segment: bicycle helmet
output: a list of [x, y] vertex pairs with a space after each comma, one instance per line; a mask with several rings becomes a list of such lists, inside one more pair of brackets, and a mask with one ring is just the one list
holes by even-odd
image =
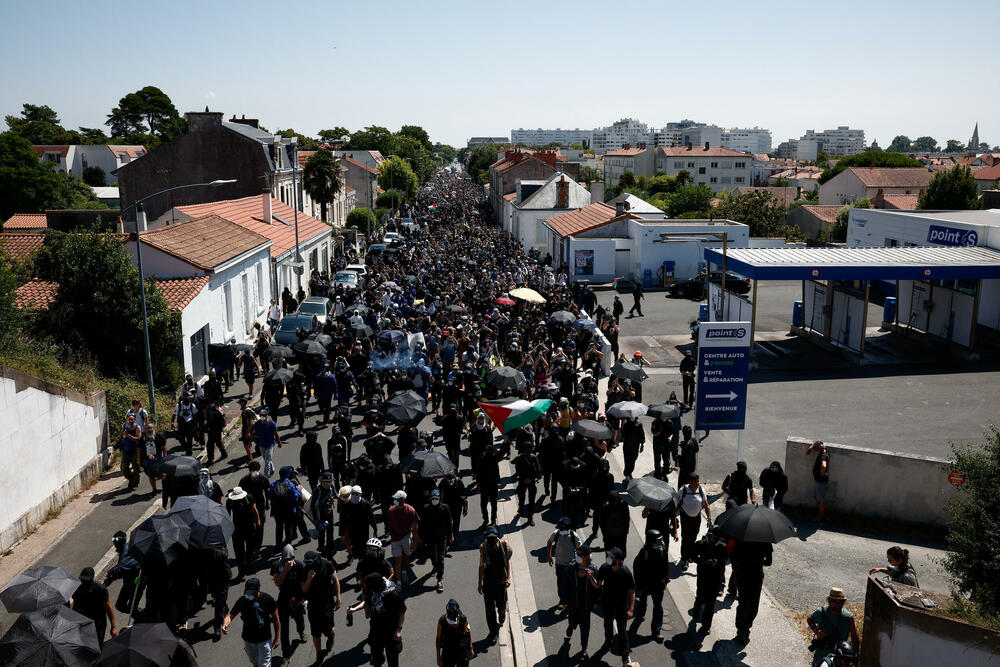
[[376, 537], [371, 537], [367, 542], [367, 547], [369, 547], [377, 549], [381, 549], [383, 546], [381, 541]]

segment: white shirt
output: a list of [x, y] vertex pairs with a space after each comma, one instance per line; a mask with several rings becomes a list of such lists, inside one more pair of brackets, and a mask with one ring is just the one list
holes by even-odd
[[684, 485], [680, 492], [682, 494], [681, 505], [681, 510], [690, 517], [698, 516], [703, 507], [703, 503], [707, 501], [704, 491], [700, 485], [693, 492], [688, 485]]
[[268, 314], [268, 318], [272, 320], [279, 320], [281, 316], [281, 312], [280, 308], [276, 305], [269, 306]]

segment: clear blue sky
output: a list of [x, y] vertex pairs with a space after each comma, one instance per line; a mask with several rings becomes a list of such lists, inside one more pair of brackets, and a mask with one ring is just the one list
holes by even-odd
[[352, 131], [373, 123], [397, 130], [401, 124], [422, 124], [434, 139], [460, 146], [473, 135], [506, 135], [515, 127], [594, 128], [628, 115], [656, 127], [684, 117], [725, 126], [771, 128], [775, 142], [843, 124], [858, 127], [885, 147], [896, 133], [967, 141], [978, 120], [981, 140], [1000, 144], [1000, 90], [986, 33], [1000, 23], [999, 0], [878, 0], [815, 3], [693, 2], [576, 2], [502, 1], [347, 2], [174, 0], [167, 2], [57, 2], [3, 2], [0, 21], [5, 27], [0, 44], [0, 116], [19, 112], [22, 102], [51, 105], [67, 127], [100, 125], [121, 96], [149, 84], [163, 88], [181, 112], [205, 108], [256, 117], [270, 129], [291, 127], [307, 135], [338, 124]]

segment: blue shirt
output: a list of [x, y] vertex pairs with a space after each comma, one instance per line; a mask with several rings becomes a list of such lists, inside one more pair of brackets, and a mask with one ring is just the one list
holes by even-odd
[[327, 398], [331, 397], [337, 393], [337, 381], [335, 375], [329, 372], [324, 372], [317, 375], [314, 382], [314, 388], [317, 396]]
[[276, 424], [270, 420], [258, 420], [253, 427], [254, 433], [259, 447], [269, 449], [275, 446], [277, 434]]

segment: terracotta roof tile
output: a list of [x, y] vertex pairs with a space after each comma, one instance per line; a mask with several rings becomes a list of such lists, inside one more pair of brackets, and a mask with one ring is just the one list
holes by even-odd
[[155, 281], [157, 286], [163, 294], [171, 310], [182, 311], [201, 291], [209, 283], [209, 276], [192, 277], [182, 278]]
[[47, 228], [47, 219], [45, 213], [22, 213], [12, 215], [3, 225], [4, 230], [29, 229], [42, 229]]
[[[278, 257], [295, 247], [295, 230], [292, 224], [296, 214], [293, 208], [271, 197], [272, 215], [281, 218], [287, 225], [276, 219], [266, 222], [262, 218], [262, 204], [261, 195], [238, 199], [177, 207], [177, 210], [193, 218], [214, 214], [262, 236], [272, 241], [271, 256]], [[331, 226], [302, 212], [298, 212], [298, 228], [300, 243], [304, 243], [325, 233], [331, 233]]]
[[692, 146], [690, 149], [686, 146], [674, 146], [668, 147], [664, 146], [659, 148], [665, 156], [698, 156], [721, 157], [741, 157], [752, 158], [751, 154], [716, 146], [711, 146], [707, 149], [703, 146]]
[[376, 174], [377, 170], [369, 166], [350, 157], [345, 155], [344, 157], [340, 158], [343, 161], [356, 166], [360, 167], [365, 170], [372, 174]]
[[33, 145], [32, 147], [34, 151], [40, 158], [44, 156], [45, 153], [55, 152], [59, 153], [60, 157], [66, 157], [68, 154], [69, 145]]
[[919, 195], [915, 194], [884, 194], [882, 197], [883, 209], [916, 210], [918, 205]]
[[992, 166], [982, 167], [974, 172], [974, 178], [977, 180], [993, 181], [994, 180], [1000, 179], [1000, 163], [999, 163]]
[[503, 198], [508, 201], [512, 201], [517, 198], [517, 193], [516, 191], [505, 195], [503, 195]]
[[622, 149], [606, 152], [604, 157], [629, 157], [638, 155], [644, 153], [648, 149], [644, 148], [634, 147], [635, 148]]
[[50, 281], [45, 281], [35, 278], [19, 287], [15, 291], [15, 304], [19, 309], [30, 308], [44, 310], [48, 308], [54, 300], [58, 289], [58, 283]]
[[865, 187], [873, 188], [882, 187], [926, 187], [934, 174], [925, 167], [900, 168], [852, 167], [847, 170], [856, 176]]
[[545, 221], [547, 226], [564, 238], [568, 236], [600, 227], [617, 218], [616, 209], [601, 202], [597, 202], [577, 210], [552, 217]]
[[43, 234], [15, 233], [0, 233], [0, 251], [5, 252], [14, 260], [22, 262], [26, 261], [43, 246], [45, 236]]
[[209, 271], [231, 259], [269, 243], [269, 239], [234, 222], [229, 221], [214, 214], [210, 214], [190, 221], [171, 225], [145, 232], [142, 236], [143, 243], [180, 259], [198, 268]]
[[108, 145], [108, 147], [116, 157], [120, 157], [120, 153], [124, 153], [131, 159], [135, 159], [143, 156], [147, 152], [144, 146], [138, 145]]
[[835, 222], [837, 214], [843, 207], [838, 205], [805, 205], [800, 208], [808, 212], [816, 218], [824, 222], [831, 223]]

